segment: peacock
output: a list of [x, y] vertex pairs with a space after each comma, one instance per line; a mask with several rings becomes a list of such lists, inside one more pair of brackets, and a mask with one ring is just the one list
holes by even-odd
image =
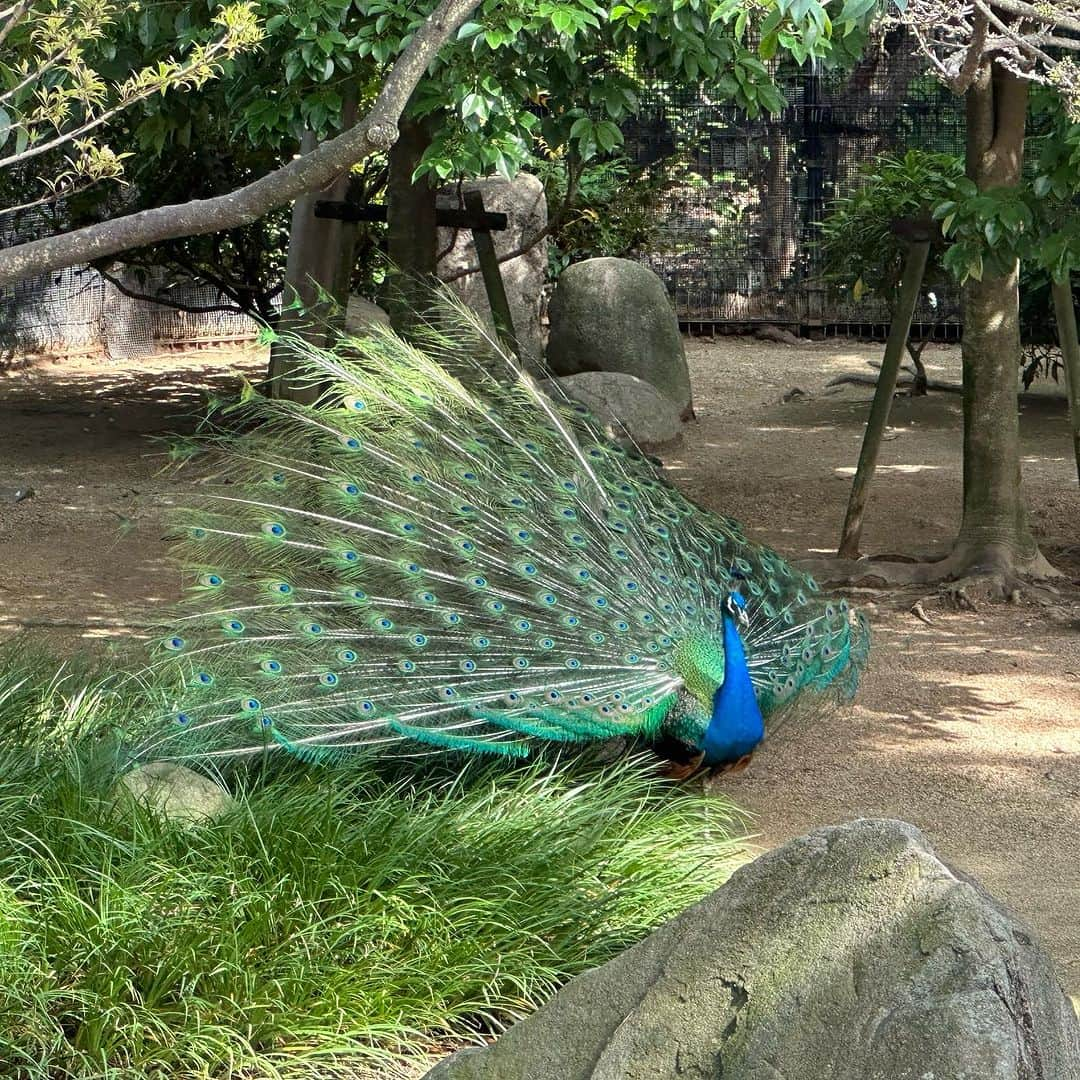
[[771, 725], [806, 700], [852, 696], [869, 649], [866, 622], [841, 599], [824, 599], [814, 580], [745, 535], [736, 521], [694, 505], [669, 482], [655, 462], [569, 399], [553, 399], [465, 310], [420, 319], [408, 340], [379, 325], [319, 348], [298, 337], [279, 340], [320, 398], [314, 406], [272, 398], [247, 387], [236, 406], [241, 423], [207, 424], [196, 449], [213, 451], [220, 467], [197, 504], [179, 511], [175, 534], [189, 584], [181, 609], [158, 644], [148, 670], [160, 691], [161, 709], [139, 754], [155, 758], [221, 757], [275, 749], [313, 760], [362, 748], [391, 755], [457, 752], [524, 758], [541, 743], [586, 743], [624, 735], [684, 748], [694, 766], [724, 767], [746, 761]]

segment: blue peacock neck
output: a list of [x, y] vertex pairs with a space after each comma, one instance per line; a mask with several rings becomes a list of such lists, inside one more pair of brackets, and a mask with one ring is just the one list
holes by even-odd
[[703, 736], [704, 764], [717, 765], [736, 761], [753, 751], [764, 736], [764, 723], [750, 677], [744, 646], [735, 621], [731, 614], [725, 611], [723, 617], [724, 679], [714, 695], [712, 716]]

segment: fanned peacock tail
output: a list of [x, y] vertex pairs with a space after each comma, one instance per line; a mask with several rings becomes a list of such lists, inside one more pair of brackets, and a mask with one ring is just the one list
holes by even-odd
[[741, 588], [750, 622], [741, 632], [760, 709], [767, 719], [808, 691], [853, 692], [866, 654], [868, 634], [843, 601], [822, 601], [815, 583], [771, 551], [746, 539], [736, 522], [697, 507], [663, 479], [649, 459], [606, 438], [584, 407], [552, 401], [461, 311], [451, 321], [428, 319], [411, 345], [381, 327], [322, 351], [298, 339], [289, 342], [311, 381], [326, 388], [318, 407], [249, 394], [239, 407], [244, 433], [208, 433], [207, 445], [224, 453], [224, 473], [198, 506], [180, 514], [181, 559], [193, 578], [184, 614], [163, 639], [151, 670], [160, 685], [180, 685], [156, 734], [141, 750], [145, 756], [229, 755], [275, 746], [310, 756], [362, 746], [413, 753], [446, 749], [524, 756], [535, 740], [584, 741], [631, 733], [649, 738], [664, 732], [694, 744], [708, 719], [708, 701], [723, 678], [722, 622], [725, 597]]

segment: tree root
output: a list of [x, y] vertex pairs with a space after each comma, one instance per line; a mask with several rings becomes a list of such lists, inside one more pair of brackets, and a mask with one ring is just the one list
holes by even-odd
[[[848, 373], [832, 378], [826, 385], [827, 389], [846, 384], [873, 386], [877, 387], [878, 377], [857, 373]], [[961, 385], [937, 379], [926, 379], [925, 384], [926, 389], [959, 394], [964, 391]], [[916, 389], [916, 380], [909, 377], [898, 379], [896, 385], [898, 391], [902, 390], [914, 396]], [[920, 388], [924, 385], [919, 383]]]
[[847, 588], [883, 590], [917, 586], [937, 586], [935, 591], [921, 596], [910, 608], [912, 614], [928, 625], [931, 621], [924, 608], [928, 603], [963, 611], [978, 611], [981, 604], [1000, 602], [1018, 603], [1023, 598], [1042, 604], [1052, 604], [1062, 593], [1050, 582], [1065, 580], [1039, 553], [1027, 560], [1020, 559], [996, 547], [974, 549], [958, 546], [950, 555], [938, 560], [896, 561], [872, 558], [800, 560], [799, 567], [814, 575], [820, 582]]

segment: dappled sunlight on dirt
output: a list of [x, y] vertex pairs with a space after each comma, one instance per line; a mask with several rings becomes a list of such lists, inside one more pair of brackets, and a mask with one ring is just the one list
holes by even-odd
[[[789, 720], [769, 738], [744, 773], [710, 781], [754, 813], [762, 844], [774, 845], [819, 825], [872, 816], [903, 817], [924, 829], [943, 857], [978, 877], [1040, 931], [1071, 991], [1080, 993], [1080, 921], [1075, 901], [1080, 892], [1080, 608], [1073, 592], [1047, 608], [1024, 602], [965, 614], [934, 612], [929, 626], [907, 610], [924, 594], [857, 592], [852, 600], [870, 606], [874, 632], [872, 661], [855, 706]], [[873, 388], [852, 385], [827, 394], [825, 383], [840, 372], [867, 370], [866, 359], [880, 359], [881, 345], [824, 343], [797, 348], [718, 337], [715, 341], [688, 344], [699, 419], [680, 446], [665, 456], [678, 482], [705, 504], [744, 520], [750, 533], [793, 556], [834, 553]], [[896, 400], [866, 516], [863, 550], [913, 555], [945, 553], [959, 523], [961, 408], [959, 395], [932, 392], [927, 398]], [[1022, 402], [1023, 470], [1034, 525], [1045, 553], [1071, 577], [1080, 580], [1080, 501], [1061, 388], [1043, 382]], [[926, 354], [931, 377], [959, 381], [959, 349], [930, 347]], [[793, 386], [805, 393], [794, 401], [781, 401]]]
[[[178, 489], [175, 475], [161, 473], [168, 462], [168, 443], [151, 439], [191, 428], [209, 394], [235, 391], [239, 376], [258, 378], [266, 361], [258, 350], [217, 352], [207, 350], [119, 364], [81, 359], [41, 363], [0, 373], [0, 547], [4, 554], [4, 575], [0, 583], [0, 640], [22, 629], [80, 641], [146, 636], [157, 608], [177, 596], [178, 581], [163, 538], [163, 518]], [[30, 499], [12, 504], [9, 490], [29, 485], [36, 492]]]

